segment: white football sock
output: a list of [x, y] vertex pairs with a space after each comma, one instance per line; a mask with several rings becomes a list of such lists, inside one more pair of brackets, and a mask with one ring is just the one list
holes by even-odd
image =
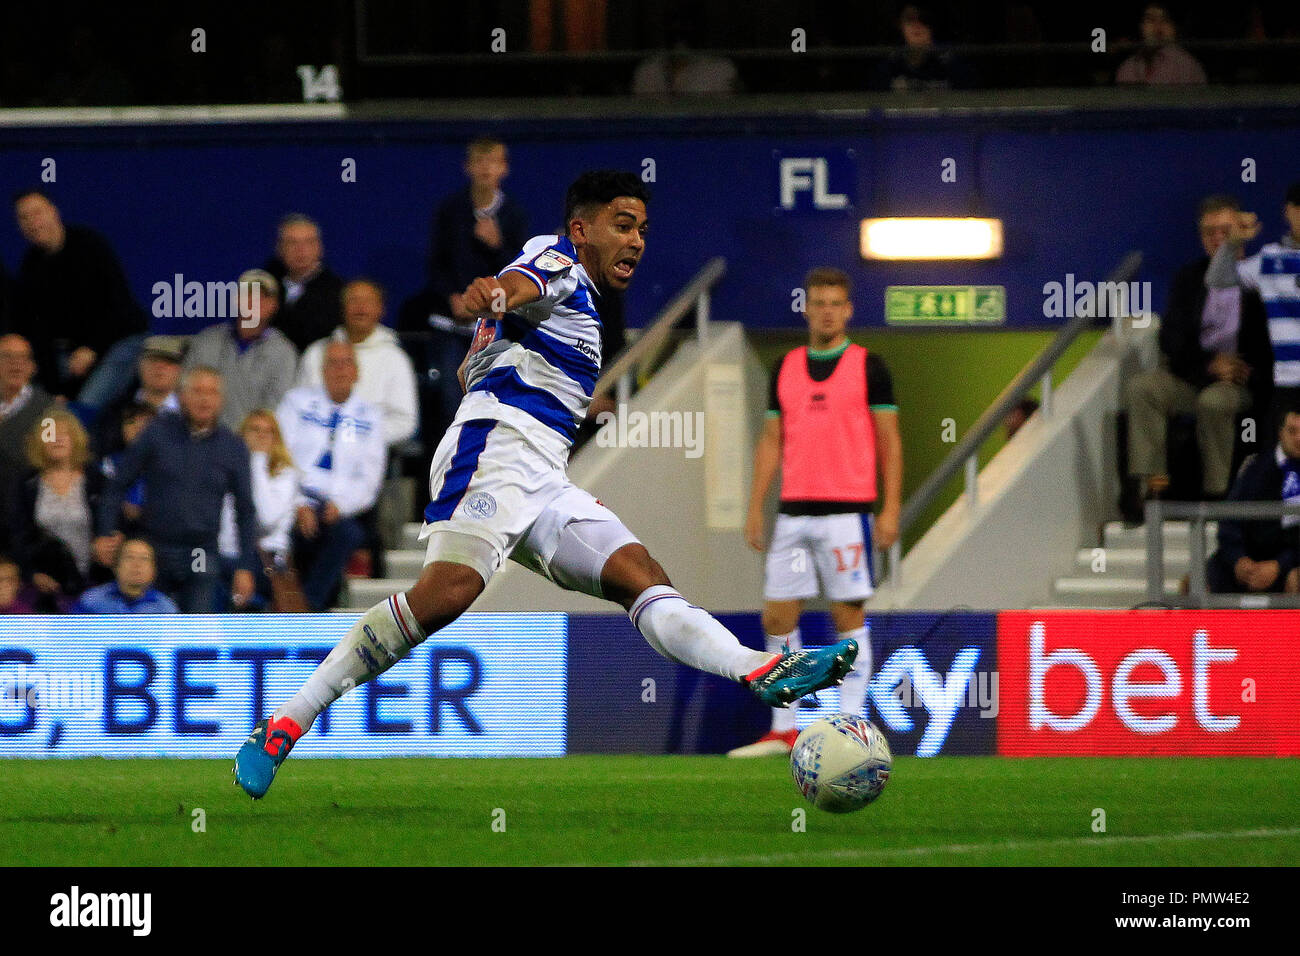
[[[766, 647], [769, 653], [780, 654], [787, 643], [791, 652], [796, 652], [802, 648], [800, 629], [797, 627], [786, 635], [766, 635]], [[772, 722], [771, 731], [778, 733], [785, 733], [795, 729], [798, 709], [797, 705], [783, 708], [772, 708]]]
[[293, 720], [306, 732], [319, 714], [351, 688], [358, 686], [390, 668], [426, 638], [409, 606], [404, 593], [399, 593], [368, 610], [352, 627], [344, 638], [321, 663], [294, 697], [279, 707], [272, 716], [276, 718], [286, 716]]
[[737, 681], [771, 660], [772, 654], [745, 647], [724, 627], [706, 611], [689, 603], [672, 587], [657, 585], [646, 589], [636, 600], [629, 611], [629, 618], [650, 645], [662, 656], [685, 665]]
[[853, 668], [840, 686], [840, 711], [847, 714], [862, 715], [864, 711], [867, 689], [872, 670], [873, 660], [872, 648], [867, 627], [865, 626], [856, 629], [838, 633], [838, 640], [854, 639], [858, 643], [859, 651]]

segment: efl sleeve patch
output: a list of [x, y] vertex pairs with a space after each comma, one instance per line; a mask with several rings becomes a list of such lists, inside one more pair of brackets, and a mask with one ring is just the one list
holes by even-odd
[[565, 272], [575, 265], [575, 260], [567, 255], [555, 249], [546, 249], [531, 262], [532, 267], [549, 276]]

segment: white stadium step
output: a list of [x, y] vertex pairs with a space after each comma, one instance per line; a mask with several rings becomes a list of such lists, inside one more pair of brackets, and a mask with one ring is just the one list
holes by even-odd
[[423, 525], [422, 522], [407, 522], [402, 527], [400, 548], [404, 550], [424, 550], [423, 543], [418, 540], [418, 535]]
[[394, 594], [409, 589], [414, 579], [382, 578], [367, 579], [363, 578], [348, 578], [342, 597], [340, 608], [359, 610], [367, 609]]
[[[1112, 521], [1105, 524], [1103, 539], [1105, 548], [1146, 548], [1146, 528], [1142, 526], [1130, 527], [1119, 521]], [[1163, 528], [1163, 539], [1166, 550], [1172, 547], [1185, 549], [1190, 539], [1190, 523], [1185, 521], [1166, 521]], [[1207, 549], [1213, 550], [1217, 533], [1217, 522], [1207, 522], [1205, 526]]]
[[[1094, 574], [1099, 577], [1112, 576], [1132, 577], [1136, 576], [1145, 579], [1146, 567], [1146, 552], [1144, 548], [1081, 548], [1076, 553], [1076, 573], [1080, 575]], [[1180, 576], [1188, 571], [1190, 564], [1190, 553], [1186, 548], [1165, 548], [1164, 555], [1164, 570], [1167, 576]], [[1099, 557], [1104, 557], [1104, 571], [1093, 571]]]
[[[1078, 607], [1120, 608], [1131, 607], [1146, 600], [1146, 580], [1142, 577], [1112, 577], [1100, 575], [1085, 577], [1070, 577], [1057, 579], [1053, 591], [1053, 604], [1057, 606]], [[1165, 577], [1164, 590], [1166, 596], [1177, 595], [1180, 587], [1180, 577]]]
[[385, 570], [388, 577], [398, 579], [409, 579], [412, 583], [417, 579], [424, 566], [425, 550], [404, 549], [402, 550], [390, 550], [385, 553]]

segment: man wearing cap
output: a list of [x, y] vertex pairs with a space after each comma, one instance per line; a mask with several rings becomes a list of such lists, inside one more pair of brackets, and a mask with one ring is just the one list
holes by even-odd
[[1219, 247], [1205, 274], [1205, 286], [1212, 290], [1239, 286], [1257, 291], [1265, 306], [1273, 350], [1273, 420], [1263, 434], [1271, 434], [1282, 425], [1286, 412], [1300, 404], [1300, 183], [1292, 182], [1286, 193], [1283, 214], [1289, 228], [1279, 241], [1265, 244], [1253, 257], [1240, 258], [1244, 244], [1258, 236], [1261, 226], [1257, 216], [1248, 212], [1238, 212], [1226, 241]]
[[123, 415], [128, 406], [143, 404], [153, 409], [155, 413], [180, 411], [178, 392], [184, 348], [181, 339], [173, 336], [151, 335], [144, 340], [143, 350], [137, 363], [137, 376], [133, 387], [124, 398], [105, 409], [97, 425], [95, 436], [95, 451], [102, 456], [114, 455], [124, 448], [121, 426]]
[[293, 386], [297, 365], [297, 351], [283, 333], [271, 326], [279, 308], [280, 288], [278, 282], [263, 269], [251, 269], [240, 275], [239, 313], [233, 319], [207, 328], [194, 337], [185, 359], [185, 369], [203, 366], [217, 369], [229, 385], [221, 415], [221, 423], [237, 433], [245, 416], [257, 408], [276, 408], [286, 392]]

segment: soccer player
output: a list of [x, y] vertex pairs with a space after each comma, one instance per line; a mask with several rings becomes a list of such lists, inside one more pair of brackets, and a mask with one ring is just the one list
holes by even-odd
[[[841, 685], [840, 711], [861, 714], [871, 669], [871, 644], [866, 635], [863, 603], [872, 593], [872, 545], [887, 549], [898, 537], [903, 454], [890, 372], [880, 357], [849, 341], [845, 331], [852, 313], [850, 278], [838, 269], [812, 269], [805, 281], [805, 317], [809, 327], [809, 345], [787, 353], [772, 373], [766, 424], [756, 447], [746, 537], [753, 549], [764, 550], [763, 505], [779, 465], [782, 472], [780, 507], [767, 556], [763, 624], [769, 651], [802, 647], [798, 623], [804, 600], [822, 593], [830, 602], [831, 617], [841, 641], [852, 641], [862, 649], [854, 669]], [[795, 709], [774, 709], [771, 730], [756, 742], [729, 752], [730, 757], [750, 757], [789, 753], [797, 736]], [[873, 526], [871, 508], [877, 497], [877, 469], [883, 481], [880, 513]]]
[[646, 248], [648, 191], [636, 174], [604, 170], [584, 173], [567, 190], [564, 234], [534, 237], [499, 275], [478, 278], [464, 291], [463, 306], [480, 319], [460, 373], [467, 391], [456, 416], [433, 456], [430, 479], [432, 501], [425, 513], [426, 565], [416, 585], [367, 610], [295, 695], [257, 725], [236, 756], [234, 781], [255, 799], [263, 796], [294, 744], [333, 700], [393, 666], [418, 644], [468, 610], [505, 558], [512, 558], [563, 587], [617, 602], [652, 647], [668, 659], [740, 682], [770, 706], [780, 706], [841, 680], [852, 666], [859, 644], [851, 639], [814, 651], [771, 653], [746, 648], [710, 614], [686, 600], [636, 537], [593, 496], [571, 484], [565, 472], [569, 450], [599, 374], [601, 296], [626, 288]]

